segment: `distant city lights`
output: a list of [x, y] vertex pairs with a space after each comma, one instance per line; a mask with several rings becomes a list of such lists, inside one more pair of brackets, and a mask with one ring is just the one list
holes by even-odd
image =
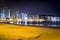
[[[28, 13], [23, 13], [24, 12], [20, 13], [19, 11], [16, 11], [14, 13], [11, 13], [11, 10], [10, 9], [6, 9], [7, 10], [3, 9], [3, 10], [2, 9], [0, 14], [0, 22], [9, 22], [9, 23], [13, 23], [13, 24], [24, 24], [24, 25], [28, 25], [29, 22], [30, 24], [37, 24], [38, 23], [40, 26], [42, 22], [43, 25], [46, 25], [46, 24], [49, 25], [51, 23], [53, 25], [54, 22], [57, 23], [58, 25], [60, 25], [60, 17], [57, 16], [42, 16], [41, 15], [39, 16], [39, 15], [35, 15], [35, 14], [34, 15], [30, 15]], [[50, 23], [46, 22], [49, 21]], [[52, 22], [52, 23], [51, 22]], [[48, 24], [47, 23], [48, 23]]]

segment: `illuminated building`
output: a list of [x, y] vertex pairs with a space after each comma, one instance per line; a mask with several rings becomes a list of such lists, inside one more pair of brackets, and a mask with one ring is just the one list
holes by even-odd
[[19, 24], [19, 11], [16, 11], [15, 15], [16, 17], [17, 24]]
[[47, 16], [47, 20], [46, 21], [48, 26], [59, 26], [60, 24], [60, 17], [56, 16]]
[[4, 8], [1, 12], [1, 19], [3, 20], [5, 17]]
[[25, 13], [21, 13], [22, 17], [22, 19], [25, 25], [27, 25], [28, 19], [28, 14]]
[[6, 12], [5, 16], [7, 21], [9, 21], [10, 17], [10, 9], [7, 9]]
[[[57, 16], [45, 16], [45, 15], [37, 15], [38, 14], [30, 15], [28, 13], [23, 13], [23, 12], [22, 13], [19, 13], [19, 11], [14, 11], [14, 13], [11, 13], [10, 9], [2, 9], [0, 13], [0, 21], [2, 21], [2, 22], [9, 22], [9, 23], [14, 23], [14, 24], [23, 24], [23, 25], [28, 25], [28, 24], [36, 25], [37, 23], [39, 25], [43, 24], [44, 26], [51, 26], [51, 25], [56, 25], [57, 26], [57, 25], [60, 25], [60, 17]], [[11, 14], [10, 13], [11, 13]]]
[[0, 12], [1, 10], [0, 15], [0, 20], [3, 22], [9, 21], [10, 17], [10, 9], [1, 9]]

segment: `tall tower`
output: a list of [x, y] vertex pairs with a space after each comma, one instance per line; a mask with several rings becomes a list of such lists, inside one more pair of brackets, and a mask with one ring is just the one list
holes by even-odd
[[10, 18], [10, 9], [4, 8], [1, 10], [0, 16], [2, 21], [3, 20], [4, 21], [8, 21]]
[[10, 17], [10, 9], [7, 9], [5, 15], [6, 15], [6, 19], [9, 19]]
[[5, 18], [5, 14], [4, 9], [2, 9], [1, 14], [1, 19], [3, 20]]
[[0, 10], [0, 21], [1, 19], [1, 8]]
[[6, 21], [9, 21], [10, 17], [10, 9], [6, 9], [5, 18], [6, 16]]

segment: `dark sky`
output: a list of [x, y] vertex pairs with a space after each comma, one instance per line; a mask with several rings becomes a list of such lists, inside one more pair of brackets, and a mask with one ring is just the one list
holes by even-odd
[[38, 0], [0, 0], [0, 7], [7, 7], [13, 10], [16, 10], [17, 9], [21, 12], [33, 14], [37, 14], [35, 13], [42, 15], [60, 15], [60, 1], [56, 1], [50, 0], [51, 1], [44, 0], [46, 1], [42, 0], [44, 1]]

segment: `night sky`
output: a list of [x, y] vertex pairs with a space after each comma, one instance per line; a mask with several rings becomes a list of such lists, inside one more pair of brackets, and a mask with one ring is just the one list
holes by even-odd
[[6, 7], [10, 8], [12, 10], [19, 10], [21, 14], [22, 12], [25, 13], [35, 14], [44, 15], [60, 15], [60, 1], [55, 1], [51, 0], [49, 1], [45, 0], [47, 1], [42, 0], [44, 1], [36, 0], [0, 0], [0, 8], [3, 7], [3, 8]]

